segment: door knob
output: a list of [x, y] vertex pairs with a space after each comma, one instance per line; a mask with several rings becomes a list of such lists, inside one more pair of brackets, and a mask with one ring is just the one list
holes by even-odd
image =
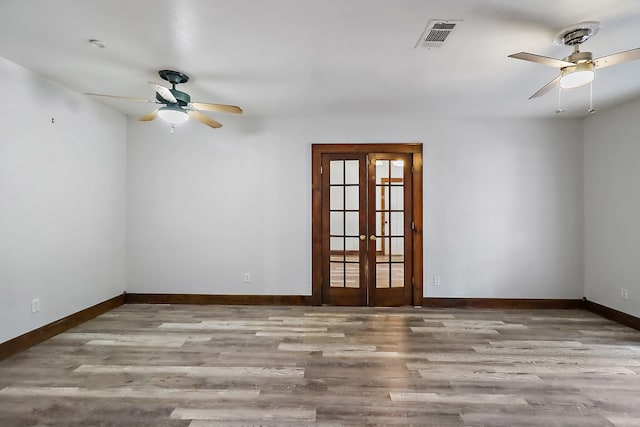
[[371, 241], [375, 241], [376, 240], [376, 236], [374, 235], [370, 235], [370, 237], [369, 237]]
[[362, 241], [366, 240], [366, 236], [364, 235], [360, 235], [359, 237], [361, 241]]

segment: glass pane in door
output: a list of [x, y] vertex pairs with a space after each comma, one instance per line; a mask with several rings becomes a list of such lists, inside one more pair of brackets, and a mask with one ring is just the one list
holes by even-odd
[[358, 211], [359, 207], [359, 187], [356, 185], [345, 185], [345, 199], [344, 206], [345, 210]]
[[404, 263], [391, 263], [391, 272], [390, 276], [391, 278], [391, 282], [390, 287], [394, 288], [395, 286], [400, 288], [404, 287], [404, 283], [405, 279], [404, 274]]
[[390, 288], [390, 271], [389, 264], [384, 262], [376, 262], [376, 288]]
[[330, 208], [332, 212], [338, 212], [344, 209], [344, 185], [331, 185], [330, 192]]
[[388, 198], [388, 204], [391, 210], [403, 211], [404, 207], [404, 187], [396, 184], [403, 181], [394, 181], [399, 178], [393, 178], [393, 182], [395, 185], [390, 186], [390, 195]]
[[330, 212], [330, 236], [342, 236], [344, 231], [344, 227], [345, 223], [344, 218], [344, 212]]
[[352, 237], [358, 237], [359, 233], [359, 212], [345, 212], [345, 235]]
[[[402, 160], [392, 160], [391, 163], [390, 174], [391, 178], [399, 178], [401, 181], [404, 176], [404, 161]], [[393, 181], [392, 179], [392, 186], [395, 182], [394, 179]]]
[[358, 160], [347, 160], [343, 163], [345, 163], [345, 171], [344, 184], [359, 184], [359, 169], [360, 165]]
[[345, 287], [350, 288], [360, 288], [360, 276], [359, 272], [360, 266], [359, 262], [355, 263], [345, 263], [345, 274], [346, 282]]

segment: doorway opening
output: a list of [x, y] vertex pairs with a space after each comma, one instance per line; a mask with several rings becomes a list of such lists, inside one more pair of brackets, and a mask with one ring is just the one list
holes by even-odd
[[374, 306], [422, 305], [422, 144], [312, 144], [312, 214], [313, 230], [312, 265], [313, 303], [331, 305]]

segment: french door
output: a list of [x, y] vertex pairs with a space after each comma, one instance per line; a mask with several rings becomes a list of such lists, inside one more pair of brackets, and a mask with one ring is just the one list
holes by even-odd
[[[402, 151], [399, 146], [389, 144], [377, 146], [356, 146], [353, 153], [348, 151], [315, 153], [320, 168], [314, 187], [314, 298], [320, 289], [320, 303], [333, 305], [378, 306], [390, 306], [420, 304], [422, 296], [420, 279], [420, 289], [416, 289], [416, 271], [418, 266], [421, 279], [422, 261], [414, 266], [416, 247], [421, 258], [421, 233], [416, 236], [416, 222], [421, 226], [421, 209], [414, 209], [417, 193], [414, 188], [416, 153]], [[376, 148], [387, 147], [386, 152], [364, 151], [365, 147]], [[420, 213], [420, 221], [415, 220], [416, 211]], [[421, 185], [418, 199], [421, 206]], [[321, 145], [325, 149], [331, 146]], [[421, 155], [418, 159], [421, 166]]]

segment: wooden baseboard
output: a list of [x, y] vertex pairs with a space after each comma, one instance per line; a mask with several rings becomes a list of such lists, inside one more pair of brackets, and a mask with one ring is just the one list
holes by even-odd
[[[209, 305], [281, 305], [308, 306], [312, 305], [312, 296], [286, 295], [224, 295], [202, 294], [173, 294], [125, 293], [125, 303], [152, 304], [186, 304]], [[562, 299], [513, 299], [491, 298], [423, 298], [423, 306], [433, 308], [485, 308], [508, 309], [584, 309], [584, 300]]]
[[124, 304], [125, 300], [124, 293], [115, 297], [97, 304], [53, 322], [0, 344], [0, 361], [10, 356], [42, 342], [52, 337]]
[[628, 326], [637, 330], [640, 330], [640, 318], [634, 316], [599, 304], [592, 301], [586, 300], [585, 303], [585, 309], [601, 316], [619, 323], [623, 325]]
[[498, 309], [584, 309], [584, 301], [577, 299], [524, 299], [502, 298], [440, 298], [424, 297], [422, 302], [423, 307], [434, 308], [475, 308]]
[[[198, 294], [159, 294], [125, 293], [70, 315], [0, 344], [0, 361], [10, 356], [42, 342], [50, 338], [126, 303], [155, 304], [244, 305], [279, 305], [308, 306], [312, 305], [312, 296], [288, 295], [220, 295]], [[424, 297], [422, 305], [428, 308], [478, 308], [501, 309], [585, 309], [601, 316], [640, 331], [640, 318], [587, 300], [561, 299], [526, 299], [494, 298], [440, 298]]]
[[201, 294], [168, 294], [134, 293], [125, 293], [125, 303], [152, 304], [187, 304], [210, 305], [277, 305], [308, 306], [312, 305], [312, 296], [288, 295], [223, 295]]

